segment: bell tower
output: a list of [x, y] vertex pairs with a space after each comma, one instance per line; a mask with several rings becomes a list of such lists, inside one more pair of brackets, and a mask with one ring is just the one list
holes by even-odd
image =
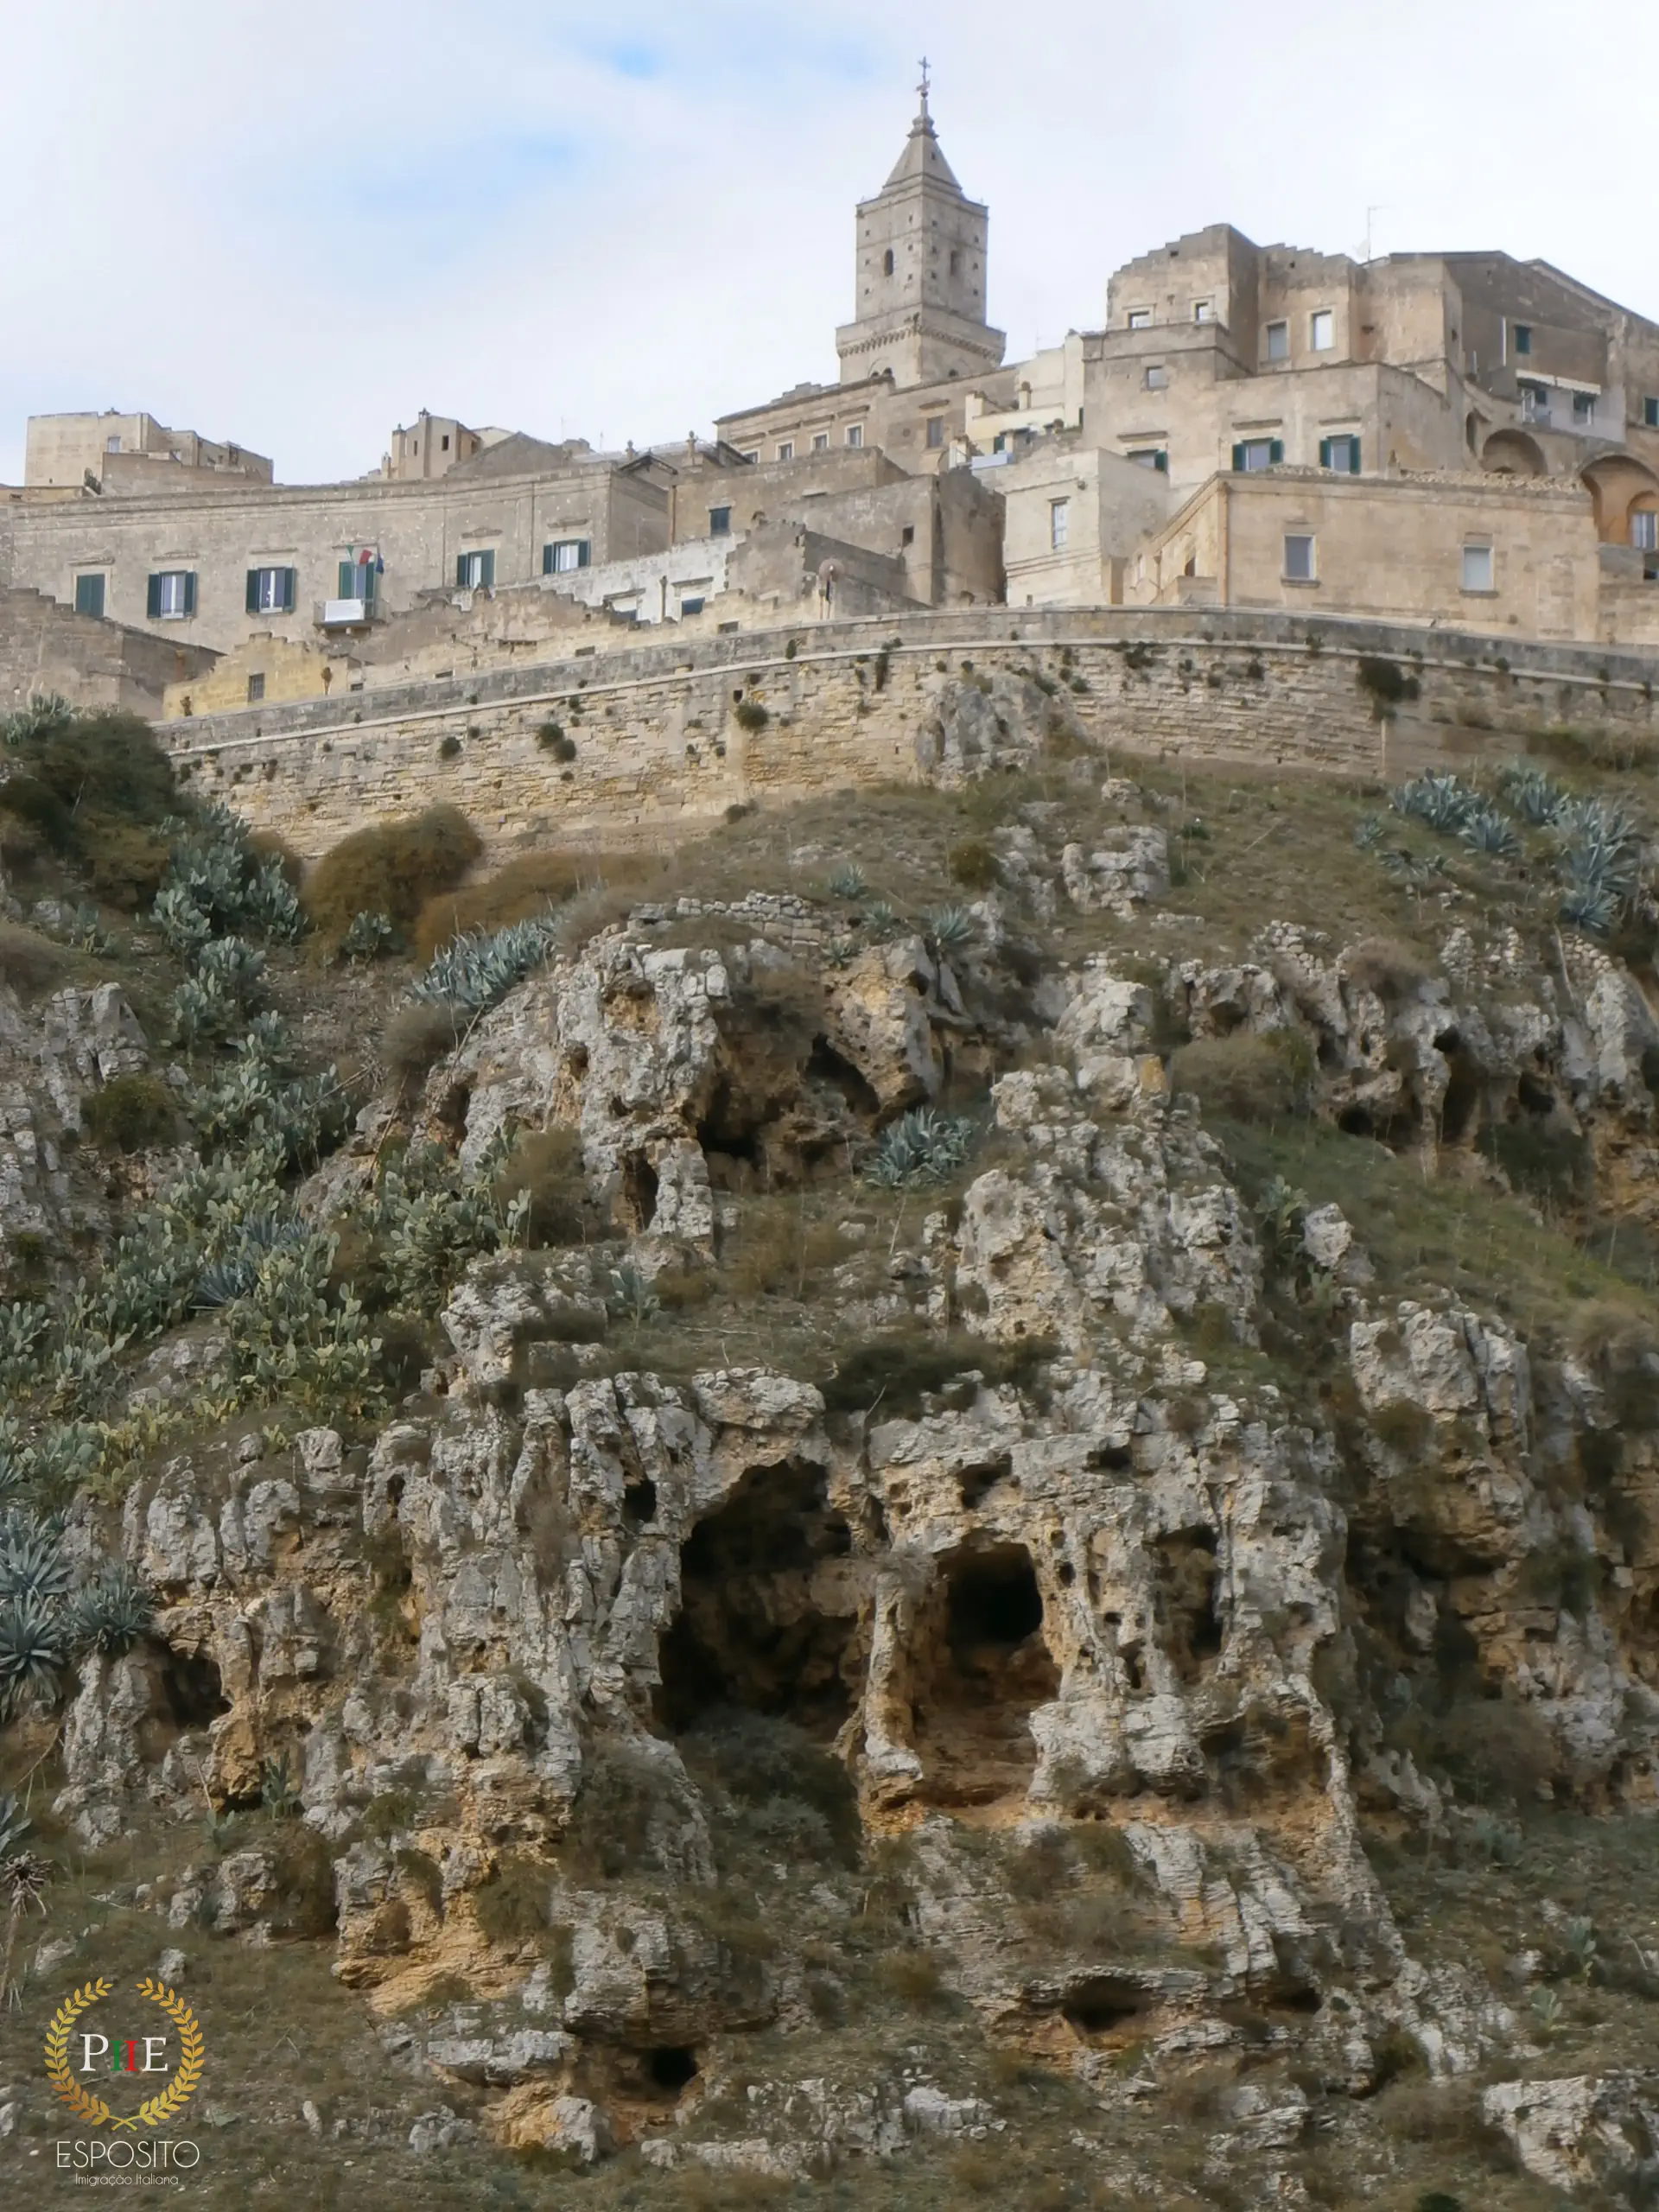
[[939, 145], [929, 105], [930, 78], [924, 60], [918, 110], [901, 155], [880, 192], [856, 210], [855, 320], [836, 331], [842, 384], [890, 372], [899, 388], [982, 373], [1001, 362], [1007, 338], [986, 323], [988, 208], [966, 198]]

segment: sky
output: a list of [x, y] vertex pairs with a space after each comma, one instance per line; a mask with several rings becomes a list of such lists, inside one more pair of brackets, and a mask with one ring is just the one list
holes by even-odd
[[1493, 248], [1544, 258], [1659, 320], [1659, 248], [1645, 109], [1611, 93], [1659, 75], [1659, 7], [1579, 23], [1554, 0], [1050, 0], [1030, 18], [1004, 0], [842, 0], [831, 9], [729, 0], [556, 4], [505, 0], [470, 11], [412, 0], [371, 10], [303, 0], [257, 8], [242, 0], [0, 0], [0, 137], [11, 183], [0, 236], [0, 482], [21, 482], [26, 416], [79, 409], [136, 410], [273, 455], [281, 481], [327, 480], [376, 468], [393, 429], [422, 410], [613, 447], [709, 434], [715, 416], [836, 372], [834, 327], [852, 315], [854, 204], [879, 189], [905, 141], [925, 52], [940, 142], [966, 191], [990, 204], [989, 312], [1014, 359], [1102, 320], [1109, 270], [1168, 238], [1225, 219], [1256, 238], [1337, 251]]

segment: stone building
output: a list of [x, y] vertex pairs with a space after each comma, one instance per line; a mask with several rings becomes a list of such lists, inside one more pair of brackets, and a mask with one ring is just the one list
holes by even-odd
[[719, 435], [751, 461], [788, 464], [840, 448], [880, 446], [912, 472], [935, 471], [960, 458], [970, 388], [999, 368], [1006, 346], [1005, 334], [986, 321], [988, 214], [985, 205], [967, 199], [938, 143], [924, 82], [920, 105], [904, 149], [880, 193], [858, 205], [855, 219], [855, 318], [836, 332], [841, 377], [837, 385], [800, 384], [772, 402], [719, 417]]
[[205, 440], [194, 431], [168, 429], [147, 413], [65, 413], [29, 418], [25, 435], [25, 489], [62, 487], [129, 490], [165, 480], [179, 471], [188, 472], [186, 482], [217, 475], [268, 484], [273, 480], [273, 461], [242, 446]]

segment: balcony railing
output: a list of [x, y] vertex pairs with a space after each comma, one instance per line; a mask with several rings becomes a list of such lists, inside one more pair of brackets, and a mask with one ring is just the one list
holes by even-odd
[[329, 599], [315, 603], [314, 620], [316, 626], [328, 630], [365, 627], [380, 619], [378, 603], [372, 597]]

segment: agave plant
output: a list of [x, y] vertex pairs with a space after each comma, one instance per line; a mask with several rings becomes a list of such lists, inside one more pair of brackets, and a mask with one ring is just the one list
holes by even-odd
[[1613, 929], [1618, 918], [1622, 902], [1611, 890], [1599, 883], [1584, 883], [1570, 886], [1564, 893], [1559, 907], [1560, 919], [1592, 936], [1607, 936]]
[[1456, 834], [1462, 827], [1477, 802], [1476, 795], [1452, 773], [1428, 773], [1403, 785], [1392, 794], [1391, 804], [1397, 813], [1422, 821], [1427, 827], [1442, 834]]
[[1570, 799], [1567, 791], [1540, 770], [1517, 763], [1506, 769], [1503, 779], [1505, 798], [1516, 815], [1530, 827], [1546, 827], [1555, 823]]
[[128, 1651], [148, 1634], [153, 1624], [155, 1606], [150, 1593], [123, 1560], [109, 1564], [76, 1592], [69, 1606], [67, 1625], [75, 1649], [115, 1656]]
[[547, 958], [555, 941], [555, 924], [550, 919], [528, 918], [493, 931], [463, 931], [436, 954], [424, 976], [412, 987], [414, 997], [458, 1005], [476, 1013], [496, 1004]]
[[867, 880], [861, 868], [855, 863], [839, 863], [830, 872], [827, 886], [833, 895], [842, 899], [854, 900], [863, 899], [867, 889]]
[[69, 1637], [62, 1605], [26, 1592], [19, 1598], [0, 1600], [0, 1719], [14, 1711], [30, 1691], [54, 1694], [71, 1656]]
[[944, 952], [957, 949], [971, 942], [977, 932], [973, 915], [961, 905], [948, 905], [927, 911], [924, 918], [928, 933], [936, 946]]
[[1495, 807], [1484, 803], [1471, 808], [1465, 819], [1459, 833], [1462, 842], [1473, 851], [1503, 859], [1515, 859], [1521, 852], [1521, 840], [1512, 823]]
[[1289, 1185], [1282, 1175], [1275, 1175], [1264, 1189], [1255, 1210], [1267, 1243], [1275, 1255], [1282, 1259], [1299, 1245], [1308, 1207], [1308, 1198], [1304, 1192]]
[[1370, 813], [1363, 817], [1356, 823], [1352, 835], [1356, 849], [1363, 851], [1375, 850], [1381, 845], [1387, 833], [1386, 824], [1380, 815]]
[[929, 1108], [919, 1108], [903, 1114], [880, 1134], [865, 1179], [878, 1188], [906, 1188], [938, 1181], [953, 1173], [967, 1156], [973, 1135], [973, 1123], [965, 1117], [945, 1115]]
[[74, 712], [69, 702], [59, 694], [34, 694], [22, 708], [0, 720], [0, 736], [9, 748], [22, 746], [35, 739], [46, 736], [72, 720]]
[[390, 918], [382, 912], [360, 912], [354, 916], [340, 945], [340, 957], [349, 964], [369, 963], [390, 950], [397, 934]]
[[0, 1603], [14, 1603], [30, 1598], [49, 1606], [60, 1603], [68, 1591], [71, 1576], [60, 1548], [61, 1529], [49, 1521], [43, 1522], [13, 1509], [0, 1517]]

